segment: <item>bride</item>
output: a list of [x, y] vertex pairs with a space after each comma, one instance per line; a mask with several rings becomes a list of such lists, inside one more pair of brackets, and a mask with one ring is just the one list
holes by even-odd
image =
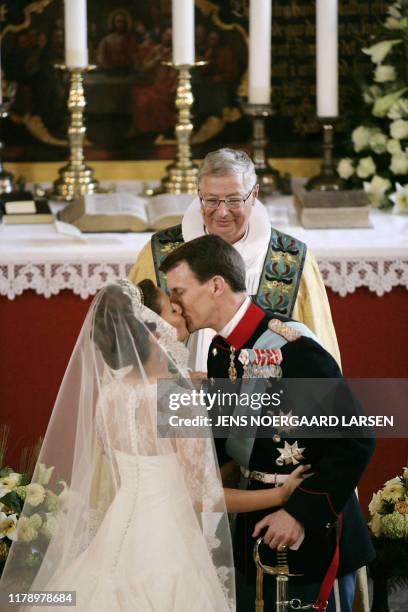
[[[179, 340], [187, 333], [180, 312], [171, 305], [165, 293], [144, 280], [138, 288], [126, 280], [120, 280], [99, 292], [89, 310], [62, 383], [33, 476], [31, 487], [18, 523], [17, 540], [12, 544], [0, 583], [0, 590], [7, 593], [73, 591], [76, 596], [76, 609], [82, 612], [191, 612], [227, 612], [235, 610], [234, 569], [227, 511], [240, 512], [282, 505], [302, 479], [307, 466], [299, 467], [282, 488], [258, 491], [241, 491], [223, 487], [217, 464], [211, 432], [200, 438], [162, 438], [157, 435], [158, 378], [178, 377], [188, 383], [187, 350]], [[58, 599], [49, 600], [44, 610], [59, 610]], [[26, 605], [39, 600], [27, 598]], [[37, 605], [29, 610], [43, 609]]]

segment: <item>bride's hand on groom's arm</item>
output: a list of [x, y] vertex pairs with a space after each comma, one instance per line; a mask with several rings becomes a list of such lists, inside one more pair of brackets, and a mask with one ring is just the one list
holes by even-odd
[[[224, 485], [228, 484], [232, 481], [228, 478], [234, 469], [233, 462], [229, 462], [221, 468], [221, 474], [224, 486], [224, 494], [225, 498], [227, 511], [233, 513], [248, 512], [266, 509], [273, 507], [283, 506], [293, 492], [303, 481], [309, 474], [305, 475], [310, 469], [311, 465], [300, 465], [293, 471], [283, 486], [260, 489], [243, 490], [235, 488], [230, 488]], [[279, 513], [274, 513], [271, 517]]]
[[289, 476], [289, 477], [281, 487], [279, 487], [282, 495], [282, 505], [284, 505], [295, 490], [304, 480], [313, 475], [314, 474], [309, 471], [312, 465], [308, 464], [309, 465], [299, 465]]

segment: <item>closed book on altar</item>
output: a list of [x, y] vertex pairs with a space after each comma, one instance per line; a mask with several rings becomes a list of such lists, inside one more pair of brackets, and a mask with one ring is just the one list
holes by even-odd
[[346, 228], [372, 228], [369, 216], [371, 207], [368, 205], [363, 207], [312, 208], [298, 208], [300, 221], [303, 227], [313, 229], [326, 229], [335, 228], [339, 229]]
[[151, 230], [161, 230], [180, 223], [187, 208], [195, 196], [186, 194], [177, 195], [169, 194], [162, 194], [152, 197], [142, 197], [126, 192], [104, 194], [90, 194], [79, 198], [69, 204], [59, 214], [60, 220], [74, 225], [84, 232], [103, 232], [128, 231], [141, 232]]
[[371, 207], [369, 203], [367, 195], [364, 191], [360, 190], [316, 191], [308, 191], [303, 188], [298, 188], [294, 190], [294, 201], [302, 226], [309, 229], [316, 229], [371, 228], [370, 213]]
[[32, 195], [28, 192], [19, 192], [11, 194], [3, 194], [0, 200], [1, 218], [4, 224], [10, 225], [23, 224], [46, 224], [53, 223], [55, 218], [46, 199], [34, 199]]

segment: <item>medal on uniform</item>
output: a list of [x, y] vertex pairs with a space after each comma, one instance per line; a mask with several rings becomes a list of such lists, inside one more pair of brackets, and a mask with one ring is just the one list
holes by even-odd
[[282, 378], [282, 370], [280, 364], [282, 361], [282, 354], [280, 349], [244, 349], [239, 352], [238, 360], [243, 364], [243, 378]]
[[230, 348], [230, 365], [228, 370], [229, 378], [234, 383], [237, 379], [237, 371], [235, 365], [235, 349], [232, 345]]
[[303, 452], [305, 448], [298, 448], [298, 443], [296, 440], [293, 444], [289, 444], [286, 440], [283, 448], [278, 448], [280, 455], [276, 460], [276, 464], [280, 466], [287, 465], [291, 464], [296, 465], [300, 463], [300, 460], [304, 459]]

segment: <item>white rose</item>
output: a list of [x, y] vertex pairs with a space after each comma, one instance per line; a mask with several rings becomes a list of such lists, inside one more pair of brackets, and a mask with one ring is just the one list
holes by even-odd
[[387, 146], [386, 146], [388, 154], [394, 155], [401, 152], [402, 151], [401, 146], [399, 141], [394, 139], [389, 139], [387, 142]]
[[392, 186], [390, 181], [380, 176], [376, 175], [370, 182], [363, 182], [364, 189], [368, 196], [370, 202], [373, 206], [378, 207], [384, 202], [385, 198], [385, 192]]
[[29, 542], [36, 538], [39, 535], [27, 517], [21, 517], [18, 522], [18, 526], [17, 531], [19, 541]]
[[381, 63], [390, 51], [394, 45], [398, 44], [402, 42], [402, 40], [395, 39], [397, 40], [387, 40], [379, 42], [368, 48], [361, 49], [364, 53], [371, 56], [371, 61], [377, 64]]
[[408, 171], [408, 154], [404, 152], [394, 154], [391, 159], [390, 170], [396, 175], [405, 175]]
[[401, 140], [407, 138], [408, 138], [408, 121], [400, 119], [392, 122], [390, 128], [390, 133], [392, 137], [397, 140]]
[[372, 518], [370, 522], [370, 526], [371, 530], [375, 537], [379, 537], [381, 534], [382, 529], [381, 522], [381, 515], [376, 513]]
[[396, 80], [396, 72], [394, 66], [384, 65], [378, 65], [375, 71], [374, 77], [374, 81], [380, 83], [392, 81]]
[[35, 513], [29, 517], [29, 519], [30, 523], [35, 530], [39, 530], [42, 525], [43, 521], [41, 517], [38, 513]]
[[353, 142], [355, 151], [358, 152], [362, 150], [367, 147], [368, 147], [371, 135], [372, 135], [372, 130], [364, 126], [359, 126], [353, 130], [351, 137]]
[[46, 521], [43, 525], [41, 531], [49, 540], [52, 537], [55, 532], [57, 526], [58, 518], [52, 515], [48, 517]]
[[352, 160], [351, 158], [344, 158], [342, 159], [341, 159], [337, 166], [337, 171], [340, 177], [347, 180], [349, 178], [353, 175], [355, 171]]
[[386, 135], [379, 132], [377, 133], [373, 134], [371, 138], [370, 139], [369, 146], [375, 153], [380, 154], [386, 151], [387, 137]]
[[367, 178], [375, 173], [376, 169], [376, 166], [372, 157], [370, 156], [360, 159], [356, 172], [358, 177], [363, 178]]
[[[408, 183], [403, 186], [396, 182], [396, 192], [390, 196], [390, 200], [394, 203], [393, 213], [398, 214], [408, 214]], [[406, 483], [408, 482], [408, 468], [405, 468], [403, 474], [403, 478]]]
[[26, 496], [25, 501], [29, 504], [34, 507], [40, 505], [44, 501], [45, 495], [45, 491], [41, 484], [33, 483], [28, 485], [27, 484]]

